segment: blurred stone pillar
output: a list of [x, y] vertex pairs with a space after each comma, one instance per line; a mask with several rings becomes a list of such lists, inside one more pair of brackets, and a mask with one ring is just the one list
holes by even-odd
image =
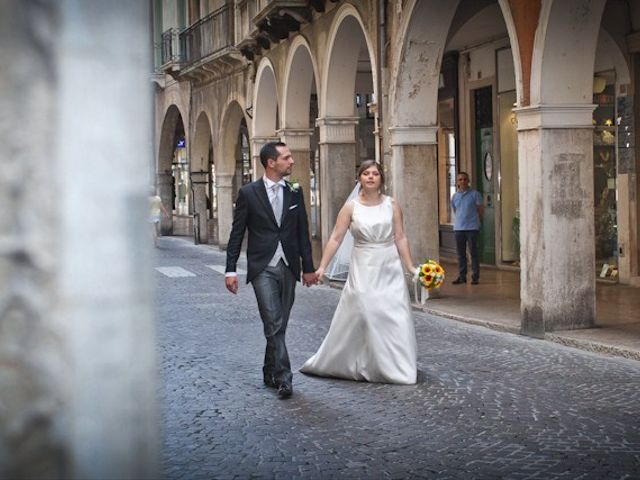
[[390, 127], [391, 137], [392, 156], [390, 168], [390, 178], [394, 196], [403, 210], [405, 228], [413, 259], [417, 263], [430, 258], [439, 260], [439, 237], [437, 163], [437, 126], [415, 126], [413, 127]]
[[158, 194], [161, 198], [163, 204], [167, 210], [170, 216], [168, 218], [161, 214], [160, 233], [163, 235], [171, 235], [173, 231], [173, 214], [174, 200], [173, 196], [174, 184], [174, 179], [172, 175], [165, 173], [161, 174], [157, 174], [156, 178]]
[[[55, 2], [33, 2], [21, 0], [0, 1], [0, 38], [2, 65], [0, 72], [0, 138], [4, 150], [0, 161], [0, 315], [0, 478], [68, 478], [72, 471], [72, 446], [70, 412], [73, 361], [71, 354], [70, 324], [66, 319], [50, 314], [60, 303], [59, 284], [64, 226], [59, 194], [66, 188], [74, 189], [75, 181], [63, 185], [65, 176], [55, 151], [56, 142], [60, 140], [56, 115], [60, 86], [59, 79], [61, 66], [56, 58], [61, 30], [60, 4]], [[80, 141], [75, 134], [69, 141]]]
[[322, 246], [325, 246], [334, 228], [337, 216], [346, 199], [355, 186], [356, 176], [356, 127], [359, 121], [359, 117], [319, 117], [316, 122], [320, 132], [320, 180], [319, 185]]
[[218, 243], [221, 250], [226, 250], [232, 226], [235, 197], [233, 190], [233, 174], [216, 174], [218, 220]]
[[313, 130], [309, 129], [285, 129], [278, 132], [281, 136], [281, 140], [288, 145], [294, 160], [293, 170], [289, 180], [291, 181], [295, 180], [299, 183], [303, 190], [305, 205], [307, 213], [307, 218], [310, 219], [310, 167], [311, 161], [310, 140]]
[[195, 213], [198, 213], [199, 237], [198, 241], [201, 243], [208, 243], [208, 226], [207, 203], [207, 196], [206, 194], [208, 185], [207, 176], [207, 172], [193, 172], [191, 175], [191, 183], [193, 191], [194, 201], [194, 209]]
[[0, 38], [3, 66], [0, 72], [0, 139], [10, 155], [3, 156], [0, 183], [0, 356], [3, 367], [0, 377], [0, 478], [157, 478], [158, 432], [156, 393], [155, 338], [151, 305], [151, 244], [148, 233], [148, 165], [145, 159], [150, 158], [151, 106], [149, 18], [148, 2], [85, 0], [61, 0], [57, 2], [6, 0], [0, 3]]

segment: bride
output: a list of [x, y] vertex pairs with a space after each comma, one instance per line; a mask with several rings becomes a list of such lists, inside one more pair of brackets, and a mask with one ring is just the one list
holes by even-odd
[[405, 384], [416, 384], [416, 339], [407, 286], [404, 279], [403, 267], [412, 274], [415, 270], [404, 229], [401, 209], [392, 198], [381, 193], [384, 186], [384, 175], [380, 166], [373, 159], [362, 163], [358, 171], [359, 193], [356, 198], [347, 202], [339, 212], [334, 230], [324, 250], [317, 274], [319, 281], [325, 276], [325, 272], [349, 228], [354, 240], [347, 280], [328, 332], [317, 352], [305, 362], [300, 371], [309, 374], [363, 381]]

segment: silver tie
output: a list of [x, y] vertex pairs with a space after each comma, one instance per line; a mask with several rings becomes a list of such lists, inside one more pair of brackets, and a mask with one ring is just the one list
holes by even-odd
[[281, 187], [279, 184], [276, 184], [271, 187], [273, 195], [271, 204], [272, 204], [273, 211], [277, 222], [278, 226], [280, 226], [282, 211], [282, 203], [280, 199], [280, 195], [279, 195]]

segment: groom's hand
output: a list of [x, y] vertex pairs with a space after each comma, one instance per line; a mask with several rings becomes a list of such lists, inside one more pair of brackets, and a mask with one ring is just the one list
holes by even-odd
[[231, 293], [236, 294], [238, 290], [238, 277], [236, 276], [228, 276], [230, 277], [225, 277], [225, 281], [226, 287]]
[[318, 280], [317, 281], [317, 276], [315, 272], [310, 272], [312, 273], [303, 273], [303, 284], [308, 287], [309, 287], [316, 284]]

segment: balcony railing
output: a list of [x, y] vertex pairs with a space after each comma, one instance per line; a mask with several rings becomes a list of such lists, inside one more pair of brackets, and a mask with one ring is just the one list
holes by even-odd
[[226, 5], [221, 8], [204, 17], [194, 24], [180, 33], [180, 45], [184, 50], [184, 64], [189, 65], [229, 47], [233, 46], [233, 20], [230, 5]]
[[251, 38], [253, 33], [256, 29], [253, 19], [257, 12], [258, 0], [245, 0], [238, 3], [237, 11], [239, 25], [237, 33], [236, 44], [238, 44], [244, 40]]
[[178, 64], [182, 62], [182, 51], [179, 44], [179, 30], [175, 28], [172, 28], [162, 33], [161, 38], [160, 50], [161, 52], [161, 63], [163, 67], [172, 64]]

